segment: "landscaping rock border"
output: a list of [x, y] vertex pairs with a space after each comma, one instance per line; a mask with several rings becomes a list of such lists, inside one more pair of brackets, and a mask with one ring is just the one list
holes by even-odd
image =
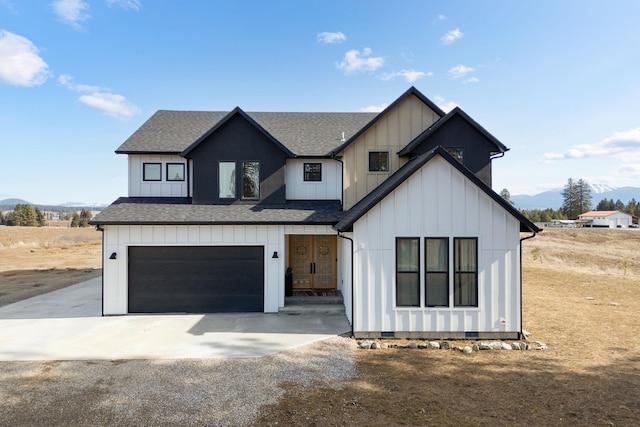
[[540, 341], [535, 341], [533, 344], [525, 341], [502, 341], [478, 342], [463, 346], [456, 345], [448, 341], [420, 341], [422, 342], [413, 341], [406, 343], [390, 342], [371, 340], [362, 340], [358, 342], [358, 348], [370, 350], [394, 348], [395, 349], [429, 349], [452, 350], [461, 352], [467, 354], [485, 350], [518, 350], [522, 351], [533, 350], [545, 350], [548, 348], [546, 344]]

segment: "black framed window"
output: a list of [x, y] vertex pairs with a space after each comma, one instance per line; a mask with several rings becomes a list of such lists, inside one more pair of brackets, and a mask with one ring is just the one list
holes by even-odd
[[463, 163], [463, 148], [459, 147], [447, 147], [446, 150], [449, 154], [461, 163]]
[[369, 172], [389, 172], [389, 151], [370, 151], [368, 155], [369, 156], [368, 167]]
[[477, 238], [454, 238], [454, 306], [467, 307], [477, 307], [478, 305], [478, 243]]
[[449, 306], [449, 238], [425, 238], [425, 285], [426, 289], [425, 296], [425, 305], [428, 307], [434, 307]]
[[242, 199], [260, 199], [260, 164], [256, 161], [246, 161], [242, 163]]
[[315, 181], [317, 182], [322, 180], [322, 163], [304, 163], [304, 181]]
[[143, 181], [162, 181], [162, 163], [143, 163]]
[[167, 163], [166, 168], [166, 181], [185, 181], [185, 165], [182, 163]]
[[396, 306], [420, 306], [420, 267], [419, 238], [396, 238]]
[[236, 199], [236, 161], [220, 161], [218, 164], [218, 176], [219, 198], [224, 199]]

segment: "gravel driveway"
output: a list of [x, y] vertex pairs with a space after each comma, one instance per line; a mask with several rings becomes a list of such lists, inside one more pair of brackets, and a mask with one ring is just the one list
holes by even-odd
[[0, 426], [69, 426], [92, 425], [144, 426], [193, 425], [236, 426], [250, 425], [257, 415], [261, 405], [276, 404], [284, 392], [278, 385], [286, 381], [310, 386], [316, 380], [326, 386], [333, 380], [349, 379], [354, 373], [353, 353], [356, 342], [349, 338], [335, 337], [296, 349], [260, 358], [189, 360], [131, 360], [59, 362], [0, 362]]

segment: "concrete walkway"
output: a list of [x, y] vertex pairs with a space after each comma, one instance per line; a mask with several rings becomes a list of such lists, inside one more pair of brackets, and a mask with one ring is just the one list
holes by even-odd
[[297, 315], [253, 313], [190, 315], [134, 315], [101, 317], [101, 278], [96, 278], [85, 282], [5, 306], [0, 308], [0, 361], [154, 359], [259, 357], [279, 352], [345, 333], [352, 329], [344, 315]]

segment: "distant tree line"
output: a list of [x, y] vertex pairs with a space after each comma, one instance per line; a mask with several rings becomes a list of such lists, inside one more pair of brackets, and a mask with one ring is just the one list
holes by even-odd
[[[37, 207], [26, 204], [16, 204], [14, 209], [4, 214], [0, 211], [0, 225], [13, 226], [23, 226], [40, 227], [46, 225], [46, 221], [50, 215], [45, 214]], [[60, 213], [60, 220], [70, 220], [70, 227], [90, 227], [89, 221], [93, 218], [90, 210], [82, 209], [81, 213], [75, 212]]]
[[13, 211], [9, 212], [4, 215], [0, 214], [0, 220], [3, 225], [14, 226], [32, 226], [39, 227], [45, 225], [45, 216], [39, 208], [24, 204], [17, 204]]

